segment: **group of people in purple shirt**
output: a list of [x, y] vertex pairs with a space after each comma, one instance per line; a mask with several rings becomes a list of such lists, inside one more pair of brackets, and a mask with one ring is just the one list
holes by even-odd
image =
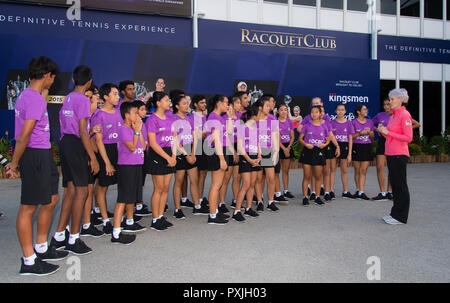
[[[144, 216], [152, 216], [151, 230], [163, 231], [173, 226], [164, 215], [168, 208], [168, 194], [173, 176], [174, 219], [185, 219], [182, 208], [191, 208], [193, 215], [208, 215], [207, 223], [223, 225], [229, 222], [230, 216], [225, 201], [229, 183], [232, 177], [232, 219], [238, 222], [246, 221], [245, 217], [257, 217], [266, 209], [275, 213], [279, 210], [275, 203], [285, 203], [294, 196], [289, 190], [289, 166], [293, 157], [294, 129], [289, 107], [283, 103], [275, 108], [276, 102], [272, 95], [264, 95], [251, 105], [247, 92], [239, 92], [230, 97], [215, 95], [208, 99], [201, 95], [193, 95], [192, 102], [182, 91], [174, 90], [169, 95], [161, 91], [155, 91], [147, 103], [134, 99], [134, 82], [122, 81], [118, 87], [111, 83], [104, 84], [98, 89], [92, 83], [92, 72], [88, 66], [78, 66], [73, 73], [74, 90], [66, 97], [59, 114], [61, 135], [60, 154], [64, 191], [57, 229], [48, 246], [47, 237], [54, 208], [60, 198], [58, 192], [59, 174], [50, 151], [50, 128], [45, 99], [42, 95], [49, 89], [59, 71], [57, 65], [47, 57], [33, 58], [29, 65], [31, 85], [19, 97], [16, 103], [16, 152], [6, 171], [9, 176], [22, 179], [22, 193], [17, 225], [19, 239], [23, 252], [20, 273], [26, 275], [46, 275], [57, 271], [59, 266], [46, 262], [64, 259], [70, 252], [78, 256], [93, 252], [79, 236], [99, 237], [110, 233], [112, 243], [128, 245], [135, 241], [137, 232], [145, 230], [138, 222]], [[357, 120], [349, 121], [345, 118], [346, 110], [344, 103], [336, 106], [336, 119], [332, 120], [325, 114], [322, 100], [314, 97], [309, 115], [305, 117], [296, 130], [300, 132], [299, 140], [303, 147], [300, 157], [304, 174], [302, 185], [303, 205], [308, 206], [310, 200], [322, 206], [321, 194], [327, 202], [335, 199], [334, 188], [336, 167], [340, 166], [344, 198], [369, 200], [364, 192], [367, 169], [372, 158], [371, 144], [377, 124], [387, 125], [390, 118], [388, 106], [372, 120], [367, 118], [368, 107], [361, 105], [356, 107]], [[384, 165], [384, 138], [380, 136], [377, 152], [378, 171], [381, 193], [374, 200], [391, 199], [385, 188]], [[143, 190], [147, 173], [152, 176], [153, 192], [150, 200], [151, 210], [143, 202]], [[117, 198], [113, 214], [108, 212], [106, 197], [109, 186], [117, 184]], [[351, 161], [355, 170], [356, 193], [352, 195], [348, 190], [347, 169]], [[32, 218], [40, 205], [36, 243], [33, 247]], [[207, 171], [211, 171], [211, 185], [207, 197], [203, 196]], [[267, 187], [268, 204], [264, 205], [263, 191]], [[187, 199], [188, 182], [193, 202]], [[285, 190], [281, 191], [280, 173]], [[251, 208], [256, 201], [256, 209]]]

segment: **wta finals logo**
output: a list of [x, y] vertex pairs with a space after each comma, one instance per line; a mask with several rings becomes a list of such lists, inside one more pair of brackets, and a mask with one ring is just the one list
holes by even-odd
[[7, 94], [8, 110], [14, 110], [16, 101], [18, 97], [24, 89], [25, 90], [29, 85], [29, 81], [27, 80], [21, 80], [20, 76], [18, 76], [16, 81], [11, 80], [8, 82], [7, 87]]

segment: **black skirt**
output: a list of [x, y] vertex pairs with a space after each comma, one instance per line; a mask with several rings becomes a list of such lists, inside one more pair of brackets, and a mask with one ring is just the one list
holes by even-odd
[[371, 144], [364, 144], [354, 143], [353, 145], [352, 156], [352, 160], [355, 161], [361, 162], [372, 161], [373, 159], [372, 147]]
[[313, 166], [324, 166], [326, 163], [325, 154], [324, 150], [319, 148], [315, 146], [313, 149], [309, 149], [305, 147], [303, 148], [299, 161], [301, 163]]
[[[176, 170], [175, 166], [173, 167], [169, 167], [168, 164], [167, 160], [162, 157], [153, 150], [154, 149], [149, 148], [148, 155], [148, 161], [149, 161], [147, 173], [153, 175], [162, 175], [173, 174]], [[172, 154], [172, 148], [170, 147], [164, 147], [163, 149], [170, 157]]]

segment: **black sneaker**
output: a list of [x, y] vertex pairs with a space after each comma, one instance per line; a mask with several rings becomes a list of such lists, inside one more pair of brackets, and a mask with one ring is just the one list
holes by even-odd
[[364, 193], [361, 194], [361, 192], [358, 196], [358, 199], [365, 200], [370, 200], [370, 198]]
[[87, 246], [80, 238], [76, 239], [74, 244], [70, 245], [68, 241], [67, 244], [64, 250], [76, 255], [86, 255], [92, 252], [92, 249]]
[[4, 218], [5, 216], [3, 212], [0, 212], [0, 219]]
[[353, 195], [349, 192], [345, 192], [347, 193], [342, 193], [342, 198], [347, 199], [353, 199]]
[[209, 215], [210, 212], [209, 207], [208, 207], [204, 205], [200, 205], [202, 206], [198, 209], [194, 207], [193, 211], [193, 215]]
[[393, 200], [393, 194], [390, 192], [387, 193], [387, 197], [389, 200]]
[[320, 195], [323, 196], [325, 192], [323, 187], [321, 187], [320, 191]]
[[54, 248], [56, 247], [48, 247], [47, 251], [44, 253], [39, 253], [35, 251], [36, 256], [43, 261], [57, 261], [62, 260], [67, 257], [67, 256], [69, 253], [65, 251], [59, 251]]
[[214, 219], [209, 216], [208, 215], [208, 220], [207, 222], [208, 224], [223, 225], [229, 222], [227, 221], [229, 220], [227, 220], [223, 217], [216, 215], [216, 219], [215, 217]]
[[201, 204], [203, 205], [207, 205], [205, 206], [209, 207], [209, 200], [205, 197], [203, 197], [202, 200]]
[[304, 197], [303, 200], [303, 206], [306, 206], [310, 205], [309, 200], [307, 197]]
[[278, 196], [280, 197], [275, 197], [274, 200], [278, 202], [287, 202], [288, 200], [282, 195]]
[[168, 228], [172, 227], [173, 225], [171, 222], [167, 221], [166, 217], [163, 216], [161, 219], [162, 223]]
[[184, 219], [186, 218], [184, 214], [180, 208], [178, 211], [174, 211], [174, 213], [173, 217], [177, 219]]
[[120, 236], [116, 239], [112, 234], [111, 238], [111, 242], [114, 244], [120, 244], [129, 245], [136, 240], [136, 235], [125, 234], [121, 232], [119, 235]]
[[359, 191], [356, 191], [355, 194], [352, 195], [352, 199], [357, 199], [359, 195]]
[[182, 202], [181, 200], [180, 204], [181, 202], [181, 207], [186, 208], [191, 208], [195, 206], [193, 202], [192, 202], [188, 199], [187, 198], [186, 202]]
[[103, 222], [101, 218], [101, 214], [99, 219], [98, 215], [95, 213], [91, 213], [91, 217], [90, 219], [91, 225], [98, 226], [103, 224]]
[[326, 204], [320, 199], [322, 198], [318, 197], [315, 199], [315, 203], [318, 205], [321, 205], [319, 206]]
[[[102, 221], [103, 219], [101, 213], [96, 213], [98, 212], [93, 211], [91, 214], [92, 217], [90, 218], [94, 217]], [[92, 219], [91, 220], [92, 222]]]
[[49, 247], [53, 247], [54, 249], [59, 250], [65, 247], [67, 243], [68, 239], [69, 235], [68, 237], [69, 231], [68, 233], [66, 229], [66, 233], [65, 240], [61, 241], [57, 241], [53, 236], [52, 238]]
[[125, 224], [125, 225], [122, 230], [122, 231], [127, 232], [135, 233], [136, 232], [144, 231], [148, 228], [142, 226], [139, 224], [135, 222], [131, 225]]
[[113, 227], [110, 221], [109, 220], [106, 224], [106, 226], [103, 226], [103, 230], [104, 234], [110, 235], [111, 233], [112, 235]]
[[372, 198], [372, 200], [377, 201], [386, 201], [388, 200], [387, 195], [384, 195], [383, 197], [382, 193], [379, 193], [377, 196]]
[[137, 217], [144, 217], [149, 216], [153, 213], [146, 208], [144, 207], [139, 210], [136, 209], [134, 213], [134, 216]]
[[310, 198], [309, 196], [310, 201], [312, 201], [316, 200], [317, 197], [315, 193], [311, 193]]
[[330, 191], [330, 196], [332, 200], [335, 200], [336, 198], [334, 191]]
[[230, 207], [234, 209], [236, 208], [236, 202], [234, 199], [231, 203]]
[[262, 202], [258, 202], [257, 205], [256, 211], [259, 212], [263, 212], [264, 210], [264, 203]]
[[285, 194], [284, 192], [284, 196], [290, 199], [296, 198], [292, 195], [292, 192], [291, 194], [288, 190]]
[[135, 213], [133, 216], [134, 223], [135, 221], [136, 223], [140, 221], [141, 221], [142, 217], [143, 216], [137, 216]]
[[152, 223], [150, 227], [152, 229], [158, 231], [163, 231], [168, 229], [161, 219], [157, 219], [159, 220], [155, 220], [157, 221], [155, 222], [152, 221]]
[[112, 213], [108, 211], [107, 210], [107, 215], [109, 219], [113, 219], [114, 217], [114, 213]]
[[219, 212], [215, 215], [217, 216], [225, 219], [229, 219], [231, 217], [229, 215]]
[[246, 220], [240, 211], [235, 214], [233, 214], [232, 219], [238, 222], [244, 222]]
[[91, 223], [88, 229], [81, 228], [80, 236], [89, 236], [91, 237], [98, 238], [104, 235], [105, 233], [102, 231], [101, 231], [98, 229]]
[[331, 201], [331, 197], [329, 193], [328, 193], [324, 195], [324, 199], [326, 202], [330, 202]]
[[223, 204], [218, 208], [219, 212], [224, 214], [229, 212], [229, 211], [226, 206], [227, 205]]
[[257, 217], [260, 215], [258, 213], [251, 208], [250, 208], [244, 212], [245, 217], [246, 216]]
[[21, 266], [19, 274], [22, 275], [46, 276], [57, 272], [60, 268], [60, 266], [48, 263], [44, 261], [39, 259], [39, 257], [38, 256], [35, 260], [35, 264], [33, 265], [25, 265], [23, 258], [21, 258]]
[[274, 204], [276, 203], [270, 203], [272, 204], [268, 204], [267, 209], [268, 209], [274, 212], [276, 212], [280, 209]]

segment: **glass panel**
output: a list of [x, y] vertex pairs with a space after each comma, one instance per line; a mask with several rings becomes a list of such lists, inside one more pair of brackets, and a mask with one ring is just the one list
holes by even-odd
[[423, 125], [424, 135], [429, 137], [437, 135], [440, 135], [441, 131], [441, 82], [428, 82], [424, 81], [423, 86], [424, 101], [423, 108], [423, 116], [424, 120]]
[[368, 9], [367, 0], [347, 0], [347, 8], [348, 10], [357, 11], [367, 12]]
[[343, 9], [343, 0], [322, 0], [321, 3], [321, 7], [326, 8]]
[[382, 14], [387, 14], [396, 15], [396, 0], [377, 0], [377, 11], [381, 13]]
[[294, 0], [293, 3], [294, 4], [299, 5], [316, 6], [316, 0]]
[[432, 0], [425, 0], [424, 4], [425, 14], [424, 18], [442, 19], [443, 15], [443, 3], [442, 1]]
[[420, 15], [420, 0], [401, 0], [400, 7], [400, 15], [402, 16], [406, 16], [419, 17]]

